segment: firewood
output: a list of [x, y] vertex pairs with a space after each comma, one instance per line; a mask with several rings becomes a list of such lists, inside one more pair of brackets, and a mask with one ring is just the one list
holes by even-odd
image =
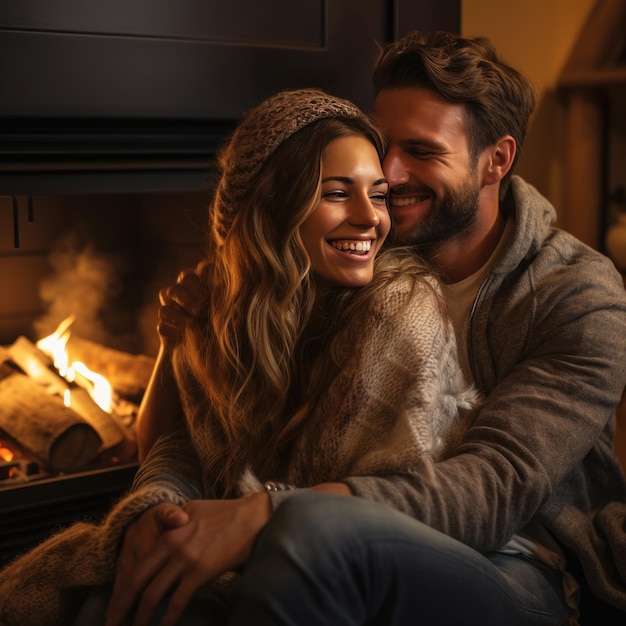
[[65, 406], [59, 397], [51, 395], [40, 385], [26, 376], [16, 371], [0, 378], [0, 428], [21, 446], [28, 450], [44, 464], [52, 472], [63, 472], [77, 471], [85, 466], [97, 456], [102, 446], [102, 440], [94, 428], [79, 416], [76, 412]]
[[133, 354], [110, 348], [94, 342], [72, 335], [67, 344], [67, 349], [70, 361], [81, 361], [91, 370], [98, 373], [107, 378], [115, 391], [126, 398], [140, 398], [147, 387], [155, 362], [154, 358], [140, 354]]
[[102, 449], [108, 449], [114, 447], [129, 437], [123, 428], [113, 416], [100, 408], [93, 400], [86, 389], [81, 388], [77, 386], [71, 386], [69, 392], [69, 407], [95, 429], [102, 441]]
[[11, 355], [7, 348], [3, 346], [0, 346], [0, 364], [2, 364], [10, 360], [11, 360]]
[[50, 394], [56, 394], [65, 399], [66, 393], [70, 393], [70, 405], [74, 412], [94, 428], [102, 441], [102, 449], [108, 449], [119, 444], [125, 439], [134, 439], [134, 432], [113, 416], [100, 408], [92, 399], [86, 389], [69, 383], [59, 375], [57, 371], [52, 368], [52, 361], [48, 356], [26, 337], [20, 335], [7, 350], [11, 357], [12, 362], [19, 366], [30, 378], [47, 389]]
[[17, 365], [31, 378], [40, 384], [48, 388], [51, 393], [56, 393], [62, 396], [68, 387], [67, 383], [52, 368], [52, 360], [32, 342], [24, 336], [19, 336], [7, 349], [12, 361]]

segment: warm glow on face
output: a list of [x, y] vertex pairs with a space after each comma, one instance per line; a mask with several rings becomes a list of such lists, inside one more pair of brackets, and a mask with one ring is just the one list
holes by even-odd
[[[37, 347], [52, 358], [55, 367], [61, 376], [70, 382], [74, 382], [88, 391], [93, 400], [100, 408], [108, 413], [112, 412], [113, 397], [112, 388], [108, 380], [103, 376], [90, 370], [84, 363], [77, 361], [70, 363], [67, 349], [67, 345], [70, 335], [69, 329], [76, 317], [70, 316], [61, 322], [54, 332], [36, 343]], [[64, 394], [64, 402], [66, 406], [71, 407], [71, 389], [67, 389]]]

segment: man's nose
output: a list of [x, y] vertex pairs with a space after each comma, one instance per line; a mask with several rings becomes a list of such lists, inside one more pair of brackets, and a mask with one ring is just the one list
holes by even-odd
[[401, 184], [405, 184], [409, 179], [409, 175], [404, 163], [401, 153], [397, 149], [390, 148], [383, 160], [382, 166], [385, 177], [392, 187]]

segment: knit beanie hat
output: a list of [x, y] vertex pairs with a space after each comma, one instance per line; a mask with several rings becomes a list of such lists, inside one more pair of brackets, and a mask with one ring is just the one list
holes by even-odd
[[240, 203], [250, 187], [251, 182], [280, 144], [300, 130], [318, 120], [331, 117], [342, 117], [347, 118], [366, 117], [364, 113], [352, 103], [346, 100], [332, 96], [321, 90], [310, 88], [280, 91], [247, 112], [220, 156], [221, 177], [218, 184], [212, 207], [212, 217], [215, 229], [223, 238], [227, 233]]

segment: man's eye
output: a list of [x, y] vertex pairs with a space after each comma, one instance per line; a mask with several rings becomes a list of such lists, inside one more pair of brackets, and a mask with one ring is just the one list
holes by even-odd
[[419, 159], [424, 159], [429, 158], [433, 154], [432, 152], [427, 150], [413, 149], [408, 149], [408, 154], [414, 158]]

